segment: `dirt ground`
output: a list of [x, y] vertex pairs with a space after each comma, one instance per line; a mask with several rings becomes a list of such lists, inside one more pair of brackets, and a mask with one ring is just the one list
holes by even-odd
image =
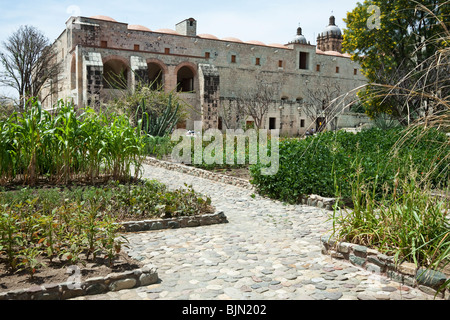
[[[77, 266], [81, 272], [82, 279], [105, 276], [111, 273], [118, 273], [136, 269], [142, 267], [140, 263], [130, 258], [126, 253], [122, 252], [113, 263], [110, 267], [109, 262], [101, 257], [97, 257], [95, 261], [87, 261], [84, 259], [80, 262], [76, 264], [69, 262], [56, 259], [52, 262], [48, 261], [42, 261], [47, 266], [42, 268], [38, 268], [31, 278], [30, 273], [24, 270], [22, 271], [11, 272], [8, 267], [5, 255], [0, 255], [0, 292], [7, 292], [20, 289], [25, 289], [46, 284], [66, 282], [73, 274], [69, 268], [73, 265]], [[239, 178], [249, 180], [250, 176], [248, 168], [241, 168], [237, 169], [219, 169], [211, 170], [214, 172]]]
[[250, 176], [249, 169], [247, 168], [240, 168], [236, 169], [215, 169], [210, 171], [239, 178], [246, 180], [250, 180]]
[[30, 273], [24, 270], [22, 271], [11, 272], [8, 268], [6, 262], [5, 257], [0, 256], [0, 292], [7, 292], [20, 289], [25, 289], [46, 284], [56, 284], [65, 282], [70, 280], [69, 278], [74, 274], [73, 269], [68, 267], [74, 266], [78, 267], [80, 271], [82, 280], [94, 277], [101, 277], [113, 273], [119, 273], [140, 268], [144, 265], [128, 257], [127, 253], [121, 253], [110, 267], [109, 262], [101, 257], [97, 257], [95, 260], [83, 261], [75, 264], [70, 262], [63, 262], [59, 260], [49, 261], [43, 261], [47, 266], [38, 269], [31, 279]]

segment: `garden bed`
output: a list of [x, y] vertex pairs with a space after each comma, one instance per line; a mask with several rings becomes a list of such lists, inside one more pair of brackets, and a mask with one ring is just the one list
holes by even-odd
[[[127, 243], [125, 232], [156, 230], [167, 228], [190, 227], [228, 222], [223, 212], [216, 212], [209, 199], [197, 193], [189, 185], [182, 189], [169, 190], [157, 181], [139, 181], [133, 184], [123, 185], [116, 183], [108, 183], [95, 186], [83, 185], [50, 186], [45, 184], [34, 188], [19, 188], [12, 186], [0, 191], [0, 299], [64, 299], [87, 294], [96, 294], [150, 284], [157, 281], [156, 268], [145, 266], [126, 255], [123, 250]], [[73, 290], [68, 287], [66, 282], [74, 277], [68, 270], [79, 270], [82, 279], [88, 279]]]
[[338, 241], [332, 237], [326, 236], [321, 237], [322, 249], [322, 253], [336, 259], [348, 261], [354, 265], [363, 269], [371, 272], [376, 275], [387, 277], [399, 283], [412, 287], [416, 287], [428, 294], [435, 295], [440, 298], [450, 298], [450, 289], [445, 287], [444, 283], [450, 279], [450, 266], [446, 266], [439, 271], [421, 267], [413, 263], [407, 262], [397, 263], [394, 256], [387, 255], [365, 246], [351, 243]]
[[42, 286], [46, 286], [59, 284], [68, 282], [75, 274], [75, 270], [79, 270], [81, 279], [87, 279], [92, 278], [105, 277], [111, 274], [118, 274], [138, 269], [144, 266], [141, 262], [136, 261], [132, 259], [126, 254], [121, 252], [110, 266], [108, 259], [101, 257], [97, 257], [91, 261], [86, 261], [83, 256], [82, 261], [76, 263], [61, 259], [56, 259], [51, 262], [48, 259], [40, 258], [41, 262], [45, 263], [47, 267], [37, 269], [32, 279], [26, 270], [12, 272], [8, 269], [6, 260], [0, 256], [0, 294], [15, 291], [15, 294], [9, 294], [9, 298], [17, 298], [18, 294], [23, 294], [27, 291], [39, 292]]

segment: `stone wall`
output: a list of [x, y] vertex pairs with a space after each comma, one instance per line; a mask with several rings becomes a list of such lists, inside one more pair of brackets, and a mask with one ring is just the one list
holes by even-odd
[[57, 284], [47, 284], [39, 286], [35, 286], [28, 289], [24, 289], [0, 293], [0, 300], [63, 300], [75, 298], [81, 296], [103, 294], [112, 291], [116, 291], [135, 288], [141, 286], [147, 286], [158, 282], [158, 275], [155, 266], [151, 265], [147, 265], [142, 268], [121, 273], [112, 273], [104, 277], [100, 277], [90, 278], [80, 283], [68, 282]]
[[154, 230], [170, 229], [201, 226], [208, 225], [219, 224], [228, 222], [226, 217], [223, 212], [217, 212], [213, 214], [198, 215], [196, 216], [183, 216], [174, 218], [166, 219], [160, 219], [137, 221], [130, 221], [121, 223], [123, 233], [124, 232], [136, 232]]
[[206, 170], [188, 166], [181, 164], [168, 161], [160, 160], [150, 157], [146, 157], [143, 162], [146, 164], [159, 167], [166, 169], [199, 177], [240, 187], [252, 190], [254, 188], [248, 180], [238, 178], [208, 171]]
[[445, 281], [450, 280], [450, 269], [447, 274], [433, 270], [428, 270], [422, 267], [416, 267], [415, 263], [404, 262], [396, 265], [394, 256], [389, 256], [378, 252], [365, 246], [344, 242], [340, 242], [329, 236], [324, 236], [321, 238], [322, 246], [322, 253], [331, 256], [332, 258], [346, 260], [350, 262], [355, 266], [360, 267], [377, 275], [385, 276], [395, 281], [412, 287], [416, 287], [428, 294], [437, 294], [440, 298], [450, 297], [450, 289], [442, 290], [441, 288]]
[[[198, 23], [193, 18], [182, 21], [178, 26], [178, 31], [167, 29], [153, 31], [141, 26], [134, 26], [104, 18], [71, 17], [66, 24], [66, 28], [52, 46], [58, 52], [57, 56], [63, 63], [65, 69], [58, 80], [58, 93], [44, 103], [44, 107], [50, 108], [56, 100], [73, 98], [75, 103], [81, 106], [97, 101], [99, 87], [88, 89], [88, 81], [94, 81], [90, 74], [98, 70], [87, 70], [88, 66], [80, 63], [87, 55], [96, 54], [103, 63], [112, 59], [121, 60], [128, 69], [129, 84], [130, 88], [135, 84], [135, 76], [146, 80], [146, 64], [155, 63], [161, 67], [163, 84], [166, 91], [177, 90], [177, 72], [184, 66], [189, 66], [194, 75], [194, 89], [191, 93], [183, 92], [182, 98], [194, 108], [190, 118], [186, 123], [187, 129], [192, 129], [194, 120], [202, 118], [209, 122], [206, 126], [217, 126], [217, 108], [221, 108], [220, 99], [234, 99], [244, 87], [255, 87], [258, 75], [262, 77], [266, 83], [280, 84], [280, 91], [273, 99], [276, 105], [274, 113], [266, 116], [264, 123], [267, 129], [270, 117], [276, 117], [277, 129], [282, 128], [282, 134], [296, 135], [305, 131], [312, 123], [303, 113], [300, 117], [296, 101], [302, 99], [308, 102], [308, 84], [319, 83], [325, 79], [338, 83], [343, 95], [367, 82], [365, 77], [358, 71], [360, 67], [347, 56], [337, 52], [319, 52], [314, 45], [290, 43], [285, 45], [277, 44], [265, 44], [258, 41], [244, 41], [234, 38], [218, 38], [208, 34], [198, 35], [194, 32]], [[216, 73], [211, 81], [202, 82], [200, 73], [207, 69], [201, 65], [214, 68]], [[308, 66], [300, 69], [299, 58], [301, 52], [308, 55]], [[287, 103], [283, 111], [277, 111], [282, 97]], [[280, 41], [286, 43], [291, 39], [289, 34]], [[301, 119], [306, 124], [300, 128]], [[204, 90], [200, 90], [200, 86], [204, 86]]]

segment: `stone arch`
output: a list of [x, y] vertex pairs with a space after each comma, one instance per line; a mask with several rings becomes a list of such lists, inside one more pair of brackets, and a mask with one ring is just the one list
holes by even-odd
[[103, 87], [107, 89], [124, 89], [128, 88], [129, 83], [130, 69], [128, 60], [120, 56], [108, 56], [103, 59]]
[[157, 59], [147, 59], [146, 62], [147, 62], [148, 70], [148, 76], [149, 82], [152, 86], [152, 89], [162, 89], [164, 86], [165, 81], [165, 77], [168, 71], [168, 69], [166, 65], [161, 61]]
[[184, 62], [180, 64], [175, 68], [175, 73], [177, 77], [177, 92], [191, 92], [195, 91], [195, 80], [197, 76], [197, 68], [195, 64], [188, 62]]

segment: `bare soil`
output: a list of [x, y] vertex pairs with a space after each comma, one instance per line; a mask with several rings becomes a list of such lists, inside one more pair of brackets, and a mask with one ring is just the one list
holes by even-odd
[[0, 292], [7, 292], [20, 289], [27, 289], [36, 286], [40, 286], [44, 284], [55, 284], [68, 281], [69, 277], [73, 275], [73, 271], [68, 267], [73, 266], [77, 266], [81, 273], [81, 279], [84, 280], [95, 277], [103, 277], [111, 273], [119, 273], [144, 267], [141, 263], [132, 259], [125, 253], [121, 252], [116, 259], [112, 261], [112, 265], [109, 264], [109, 260], [102, 257], [98, 257], [94, 259], [87, 260], [83, 259], [77, 263], [55, 259], [51, 263], [50, 261], [42, 260], [47, 266], [43, 268], [38, 268], [32, 278], [27, 270], [11, 272], [7, 265], [6, 260], [4, 256], [0, 256]]
[[78, 267], [81, 273], [81, 279], [84, 280], [94, 277], [103, 277], [112, 273], [119, 273], [144, 267], [141, 263], [130, 258], [126, 253], [122, 252], [118, 256], [110, 266], [109, 260], [102, 257], [98, 257], [94, 260], [92, 259], [88, 260], [82, 259], [82, 261], [77, 263], [55, 259], [51, 262], [50, 261], [42, 260], [46, 265], [46, 267], [38, 268], [32, 278], [27, 270], [11, 272], [7, 265], [6, 260], [4, 256], [0, 256], [0, 292], [7, 292], [20, 289], [27, 289], [36, 286], [40, 286], [44, 284], [56, 284], [66, 282], [73, 275], [73, 271], [68, 267], [73, 266]]
[[[74, 266], [78, 267], [84, 280], [94, 277], [103, 277], [112, 273], [119, 273], [144, 267], [142, 263], [132, 259], [123, 250], [111, 264], [109, 260], [101, 256], [88, 260], [81, 256], [81, 262], [62, 261], [58, 259], [54, 259], [50, 261], [44, 257], [40, 261], [45, 264], [45, 267], [37, 268], [32, 276], [28, 270], [15, 271], [11, 271], [8, 265], [5, 255], [0, 254], [0, 293], [29, 288], [46, 284], [54, 284], [66, 282], [74, 274], [69, 267]], [[248, 168], [241, 168], [237, 169], [216, 169], [211, 171], [218, 173], [243, 179], [249, 180], [250, 176]], [[21, 183], [17, 183], [9, 186], [4, 186], [4, 190], [15, 190]], [[36, 187], [50, 187], [48, 181], [39, 181]], [[126, 217], [121, 217], [121, 221], [126, 221]], [[78, 181], [77, 185], [83, 184]]]
[[217, 169], [209, 170], [209, 171], [222, 174], [229, 176], [230, 176], [243, 179], [246, 180], [250, 180], [251, 176], [248, 168], [235, 168], [231, 169]]

